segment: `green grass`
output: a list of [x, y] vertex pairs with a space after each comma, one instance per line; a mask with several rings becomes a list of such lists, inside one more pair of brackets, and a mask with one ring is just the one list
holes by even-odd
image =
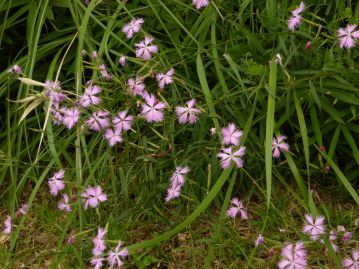
[[[0, 117], [0, 223], [9, 215], [13, 216], [23, 202], [30, 205], [28, 215], [16, 219], [11, 235], [0, 234], [0, 267], [84, 268], [89, 265], [93, 239], [99, 226], [108, 228], [108, 248], [114, 247], [121, 238], [132, 255], [125, 263], [125, 268], [275, 268], [280, 258], [280, 251], [286, 241], [292, 242], [303, 240], [308, 251], [308, 264], [314, 268], [341, 268], [341, 262], [358, 244], [357, 226], [359, 202], [359, 160], [358, 139], [359, 83], [358, 47], [349, 50], [339, 48], [336, 30], [349, 24], [359, 24], [359, 4], [354, 1], [307, 1], [302, 25], [292, 32], [287, 29], [287, 19], [299, 2], [266, 0], [212, 1], [208, 7], [197, 11], [190, 1], [175, 0], [93, 1], [87, 6], [81, 1], [18, 0], [0, 2], [0, 103], [2, 110]], [[123, 134], [123, 143], [111, 148], [101, 134], [89, 131], [83, 124], [88, 113], [99, 109], [108, 111], [112, 115], [126, 108], [133, 116], [140, 113], [136, 98], [126, 93], [127, 80], [137, 76], [144, 77], [147, 90], [168, 105], [163, 123], [149, 124], [136, 115], [132, 131]], [[102, 104], [82, 111], [81, 123], [71, 130], [51, 124], [50, 103], [41, 85], [46, 79], [59, 80], [63, 89], [71, 99], [65, 102], [72, 106], [84, 91], [86, 81], [91, 79], [102, 88]], [[335, 253], [326, 238], [326, 246], [309, 240], [302, 232], [305, 213], [325, 216], [328, 230], [342, 224], [354, 235], [348, 244], [339, 243], [340, 251]], [[217, 155], [221, 147], [222, 136], [220, 130], [233, 121], [244, 133], [240, 143], [247, 148], [243, 168], [221, 169]], [[60, 168], [65, 169], [66, 194], [75, 193], [78, 199], [71, 204], [73, 211], [67, 215], [57, 209], [58, 199], [48, 193], [47, 179]], [[164, 201], [172, 172], [179, 165], [188, 165], [191, 169], [180, 197], [168, 203]], [[175, 113], [175, 107], [195, 98], [202, 112], [196, 125], [179, 125]], [[100, 185], [109, 198], [98, 209], [84, 210], [80, 197], [87, 185]], [[150, 62], [134, 57], [134, 44], [142, 40], [144, 35], [152, 35], [160, 49]], [[229, 219], [226, 214], [231, 198], [237, 195], [249, 210], [249, 221]], [[278, 159], [272, 158], [272, 138], [279, 134], [287, 135], [290, 149]], [[143, 17], [145, 22], [140, 32], [130, 41], [121, 31], [122, 25], [137, 17]], [[153, 74], [172, 68], [176, 70], [173, 84], [159, 90]], [[102, 79], [98, 66], [105, 63], [114, 78], [108, 81]], [[23, 74], [11, 76], [7, 71], [15, 63], [23, 68]], [[259, 233], [265, 236], [265, 244], [256, 248], [254, 243]], [[126, 67], [120, 67], [117, 61], [121, 55], [128, 55]], [[274, 62], [277, 52], [283, 56], [283, 67]], [[65, 244], [70, 235], [76, 236], [73, 245]], [[99, 59], [89, 57], [95, 49]], [[217, 135], [210, 135], [210, 128], [216, 128]], [[305, 49], [306, 42], [311, 41], [311, 49]]]

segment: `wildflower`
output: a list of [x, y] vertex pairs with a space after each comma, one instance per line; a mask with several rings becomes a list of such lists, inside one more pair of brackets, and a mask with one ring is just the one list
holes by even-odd
[[121, 56], [119, 60], [119, 64], [123, 67], [125, 66], [126, 62], [126, 57], [125, 56]]
[[353, 24], [349, 24], [345, 27], [347, 28], [339, 28], [337, 31], [339, 39], [339, 47], [342, 48], [351, 48], [355, 46], [356, 44], [356, 39], [359, 39], [359, 30], [356, 30], [357, 25]]
[[197, 108], [196, 107], [196, 103], [195, 99], [192, 99], [186, 102], [186, 107], [177, 106], [175, 109], [179, 123], [182, 124], [188, 123], [192, 124], [196, 123], [198, 116], [198, 115], [201, 111]]
[[231, 200], [231, 204], [235, 206], [230, 207], [227, 211], [227, 216], [232, 217], [230, 218], [235, 218], [239, 212], [240, 214], [241, 219], [245, 220], [248, 219], [248, 215], [247, 210], [243, 205], [243, 203], [236, 197]]
[[93, 257], [91, 260], [91, 265], [95, 266], [94, 267], [94, 269], [98, 269], [102, 268], [103, 264], [103, 262], [105, 259], [101, 257]]
[[227, 145], [232, 145], [236, 146], [239, 144], [241, 136], [243, 135], [243, 132], [238, 129], [235, 124], [231, 123], [226, 127], [222, 127], [221, 132], [223, 137], [222, 144]]
[[275, 62], [277, 64], [281, 64], [279, 65], [283, 66], [282, 59], [281, 55], [278, 53], [277, 55], [276, 53]]
[[290, 13], [292, 13], [292, 17], [288, 20], [288, 28], [292, 31], [294, 31], [295, 27], [299, 26], [300, 25], [302, 21], [302, 17], [301, 14], [304, 10], [305, 9], [305, 5], [304, 2], [301, 2], [299, 6], [294, 10]]
[[116, 114], [118, 115], [112, 118], [112, 122], [116, 131], [120, 132], [130, 130], [133, 120], [133, 116], [131, 115], [127, 115], [127, 111], [121, 111]]
[[234, 161], [237, 167], [240, 168], [243, 166], [243, 162], [242, 157], [244, 156], [246, 149], [243, 145], [240, 149], [234, 152], [232, 147], [224, 148], [222, 148], [220, 153], [216, 156], [218, 157], [222, 160], [220, 160], [221, 166], [224, 170], [225, 169], [230, 167], [231, 161]]
[[345, 232], [342, 238], [342, 240], [345, 244], [346, 243], [352, 238], [352, 232]]
[[7, 71], [11, 74], [15, 73], [16, 74], [20, 74], [22, 72], [22, 68], [16, 64]]
[[123, 26], [122, 31], [123, 32], [125, 33], [127, 38], [132, 38], [134, 34], [140, 31], [141, 27], [144, 22], [144, 19], [142, 18], [137, 18], [132, 20], [127, 24]]
[[208, 6], [209, 2], [208, 0], [193, 0], [193, 4], [195, 5], [197, 10], [201, 9], [200, 8]]
[[159, 88], [162, 89], [167, 85], [173, 83], [173, 78], [172, 78], [175, 72], [173, 68], [171, 68], [164, 74], [162, 73], [158, 73], [156, 76], [156, 80], [157, 80], [159, 84]]
[[299, 241], [295, 245], [291, 244], [287, 245], [286, 246], [282, 248], [282, 252], [281, 254], [283, 258], [278, 264], [278, 268], [281, 269], [305, 269], [307, 265], [306, 251], [303, 243]]
[[22, 215], [26, 215], [27, 212], [29, 207], [28, 204], [22, 204], [18, 210], [15, 215], [17, 216], [15, 217], [20, 217]]
[[272, 153], [273, 157], [277, 158], [280, 156], [280, 152], [283, 151], [289, 151], [289, 145], [283, 141], [287, 139], [287, 137], [283, 135], [280, 135], [275, 138], [272, 139]]
[[346, 230], [344, 226], [342, 225], [338, 225], [337, 227], [337, 231], [340, 232], [345, 232]]
[[109, 121], [107, 117], [110, 114], [106, 111], [97, 111], [96, 113], [95, 111], [85, 123], [92, 131], [96, 131], [97, 132], [104, 128], [107, 128], [109, 125]]
[[10, 215], [7, 215], [6, 219], [4, 223], [5, 228], [4, 229], [4, 234], [10, 235], [9, 234], [11, 233], [12, 225], [12, 219]]
[[58, 203], [58, 208], [59, 210], [63, 210], [67, 212], [71, 212], [71, 208], [69, 204], [69, 198], [67, 194], [63, 194], [63, 201], [62, 201]]
[[153, 54], [158, 52], [158, 48], [156, 45], [152, 45], [151, 42], [155, 39], [151, 38], [153, 37], [145, 36], [145, 39], [140, 42], [135, 44], [136, 50], [136, 57], [138, 58], [142, 58], [145, 60], [150, 60]]
[[90, 86], [86, 88], [85, 87], [85, 92], [80, 98], [79, 102], [81, 106], [85, 108], [90, 106], [91, 105], [97, 105], [101, 102], [101, 98], [97, 96], [95, 96], [101, 92], [101, 88], [100, 87], [95, 85], [96, 86]]
[[53, 177], [49, 178], [48, 183], [50, 190], [50, 194], [54, 196], [57, 196], [59, 191], [63, 190], [65, 188], [65, 184], [63, 180], [65, 171], [62, 169], [55, 173], [54, 173]]
[[105, 134], [104, 135], [108, 142], [110, 146], [114, 146], [114, 145], [123, 141], [122, 134], [121, 136], [121, 131], [120, 131], [116, 129], [115, 130], [114, 132], [113, 130], [109, 128], [105, 130]]
[[173, 199], [179, 197], [181, 192], [181, 187], [182, 189], [183, 185], [177, 184], [171, 184], [171, 185], [167, 190], [167, 195], [165, 199], [166, 202], [168, 202]]
[[59, 108], [59, 104], [57, 103], [53, 103], [51, 107], [50, 114], [52, 115], [53, 119], [53, 124], [56, 125], [60, 125], [62, 123], [63, 119], [63, 117], [60, 112], [61, 112]]
[[61, 90], [60, 82], [58, 81], [53, 81], [47, 80], [46, 79], [44, 88], [47, 90], [57, 90], [57, 91]]
[[343, 259], [343, 267], [346, 269], [359, 269], [359, 250], [357, 249], [356, 249], [352, 251], [352, 259], [347, 257]]
[[98, 256], [102, 254], [106, 248], [105, 239], [104, 241], [104, 236], [105, 236], [107, 232], [104, 228], [100, 227], [99, 226], [97, 236], [93, 239], [92, 240], [92, 241], [94, 245], [92, 252], [94, 256]]
[[107, 70], [105, 64], [100, 64], [99, 67], [100, 72], [103, 78], [107, 79], [105, 80], [109, 80], [113, 77], [112, 76]]
[[55, 106], [60, 103], [64, 100], [66, 99], [66, 95], [61, 92], [57, 92], [51, 89], [48, 89], [45, 93], [45, 95], [51, 100], [52, 98], [52, 105]]
[[68, 245], [72, 245], [75, 241], [75, 236], [73, 235], [69, 235], [67, 240], [66, 241], [67, 246]]
[[159, 122], [163, 121], [164, 117], [163, 111], [166, 106], [166, 104], [157, 100], [155, 96], [151, 94], [150, 96], [145, 97], [145, 103], [142, 104], [142, 109], [141, 114], [145, 117], [147, 122]]
[[144, 84], [142, 79], [136, 77], [135, 79], [133, 78], [128, 79], [127, 83], [130, 94], [134, 95], [132, 96], [136, 96], [138, 95], [144, 98], [148, 95], [145, 89], [145, 84]]
[[62, 123], [69, 129], [71, 129], [78, 121], [80, 117], [80, 111], [78, 108], [74, 107], [75, 108], [61, 108], [60, 110], [63, 114], [62, 119]]
[[184, 176], [189, 173], [191, 169], [190, 168], [186, 166], [182, 167], [183, 166], [178, 166], [175, 171], [172, 175], [170, 179], [172, 185], [183, 185], [185, 181], [185, 177]]
[[259, 234], [256, 240], [255, 245], [257, 247], [262, 244], [264, 243], [264, 237], [260, 234]]
[[98, 58], [97, 51], [92, 51], [91, 55], [93, 59], [97, 59]]
[[311, 41], [307, 41], [306, 44], [305, 48], [306, 46], [306, 49], [310, 49], [311, 47]]
[[324, 234], [325, 229], [324, 222], [324, 216], [319, 216], [313, 219], [313, 218], [311, 215], [307, 214], [305, 215], [306, 223], [303, 229], [303, 233], [309, 235], [311, 239], [311, 240], [316, 241], [319, 237], [320, 235]]
[[210, 130], [212, 136], [214, 136], [216, 133], [216, 128], [214, 127], [213, 126]]
[[111, 249], [108, 253], [108, 255], [107, 260], [110, 266], [110, 268], [113, 268], [117, 263], [117, 267], [120, 268], [122, 267], [123, 263], [124, 262], [120, 259], [127, 257], [129, 254], [128, 250], [125, 248], [124, 248], [120, 250], [120, 248], [122, 245], [122, 241], [120, 240], [113, 252]]
[[107, 195], [104, 193], [103, 192], [101, 186], [98, 186], [94, 187], [90, 186], [86, 189], [87, 190], [80, 195], [84, 198], [85, 198], [85, 202], [84, 207], [85, 211], [90, 205], [90, 207], [95, 208], [99, 205], [100, 202], [103, 202], [107, 200]]

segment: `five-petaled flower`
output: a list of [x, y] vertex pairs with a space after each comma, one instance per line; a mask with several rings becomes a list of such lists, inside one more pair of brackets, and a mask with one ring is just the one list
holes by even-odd
[[300, 241], [294, 244], [289, 244], [283, 247], [282, 249], [281, 256], [282, 254], [282, 259], [278, 264], [279, 269], [305, 269], [307, 266], [307, 256], [305, 248], [303, 242]]
[[108, 261], [110, 268], [114, 268], [114, 267], [117, 263], [117, 267], [120, 268], [123, 266], [123, 261], [122, 259], [127, 257], [129, 254], [128, 250], [126, 248], [122, 248], [120, 251], [120, 247], [122, 246], [122, 242], [121, 239], [118, 243], [118, 244], [114, 250], [110, 250], [108, 253], [107, 261]]
[[142, 58], [145, 60], [149, 60], [152, 58], [152, 54], [157, 53], [158, 51], [158, 47], [155, 45], [153, 45], [151, 44], [154, 39], [154, 38], [147, 36], [145, 36], [145, 39], [140, 42], [135, 44], [136, 49], [135, 53], [137, 58]]
[[243, 167], [243, 162], [242, 157], [245, 155], [246, 149], [244, 146], [242, 146], [238, 149], [240, 150], [233, 151], [235, 150], [231, 147], [226, 148], [222, 148], [221, 151], [217, 156], [221, 159], [220, 162], [222, 168], [225, 169], [230, 167], [231, 161], [234, 161], [238, 169], [239, 168]]
[[127, 38], [132, 38], [134, 34], [140, 31], [141, 27], [144, 22], [144, 19], [142, 18], [137, 18], [132, 20], [127, 24], [123, 26], [122, 31], [123, 32], [125, 33]]
[[223, 127], [221, 130], [222, 136], [223, 136], [222, 143], [224, 145], [231, 145], [236, 146], [239, 144], [241, 136], [243, 135], [243, 132], [237, 128], [235, 124], [234, 123], [230, 123], [227, 127]]
[[352, 258], [347, 258], [349, 257], [344, 258], [343, 263], [343, 267], [346, 269], [359, 269], [359, 249], [354, 249], [352, 252]]
[[141, 115], [145, 117], [147, 122], [159, 122], [163, 121], [164, 117], [163, 111], [166, 107], [166, 104], [162, 102], [158, 101], [154, 95], [150, 94], [150, 95], [145, 97], [145, 101], [142, 105], [142, 108]]
[[311, 240], [316, 241], [319, 237], [325, 233], [324, 216], [319, 216], [315, 218], [308, 214], [305, 215], [306, 222], [303, 228], [303, 233], [309, 235], [311, 239]]
[[357, 25], [353, 24], [349, 24], [344, 28], [339, 28], [337, 31], [339, 39], [339, 44], [340, 48], [351, 48], [355, 46], [356, 44], [356, 40], [359, 39], [359, 30], [356, 30]]
[[84, 207], [85, 211], [89, 207], [95, 208], [100, 204], [98, 203], [103, 202], [107, 200], [107, 195], [104, 193], [103, 192], [101, 186], [97, 186], [95, 187], [89, 186], [81, 195], [84, 199]]
[[247, 210], [244, 206], [242, 202], [236, 197], [231, 200], [231, 202], [232, 206], [227, 210], [227, 216], [231, 217], [229, 218], [235, 218], [239, 212], [241, 219], [245, 220], [248, 219], [248, 214]]
[[175, 72], [173, 68], [171, 68], [165, 74], [161, 73], [159, 73], [156, 75], [156, 79], [158, 82], [160, 90], [161, 88], [162, 90], [165, 86], [170, 84], [173, 83], [173, 76]]
[[196, 123], [198, 116], [198, 114], [202, 111], [196, 107], [196, 103], [195, 99], [192, 99], [186, 102], [186, 104], [188, 106], [183, 107], [179, 106], [178, 105], [175, 109], [177, 115], [178, 121], [181, 124], [185, 124], [187, 123], [192, 124]]
[[65, 171], [62, 169], [55, 173], [54, 173], [53, 177], [52, 177], [48, 179], [48, 183], [50, 190], [50, 194], [54, 196], [57, 196], [59, 192], [65, 188], [65, 184], [63, 180]]
[[95, 96], [101, 92], [101, 88], [100, 87], [95, 85], [96, 86], [90, 86], [86, 88], [85, 89], [85, 93], [80, 97], [79, 104], [83, 107], [85, 108], [91, 105], [97, 105], [101, 102], [101, 98], [97, 96]]
[[276, 158], [279, 158], [281, 150], [282, 151], [289, 151], [289, 145], [284, 141], [288, 138], [287, 137], [283, 135], [279, 135], [279, 136], [273, 138], [272, 141], [272, 156]]

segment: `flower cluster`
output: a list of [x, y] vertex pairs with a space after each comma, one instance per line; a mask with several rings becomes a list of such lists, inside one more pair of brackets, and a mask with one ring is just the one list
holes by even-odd
[[185, 176], [189, 173], [191, 169], [189, 167], [185, 166], [184, 167], [180, 166], [175, 168], [177, 169], [173, 173], [170, 179], [170, 186], [167, 190], [167, 195], [165, 199], [166, 201], [167, 202], [171, 200], [180, 196], [181, 190], [185, 182]]

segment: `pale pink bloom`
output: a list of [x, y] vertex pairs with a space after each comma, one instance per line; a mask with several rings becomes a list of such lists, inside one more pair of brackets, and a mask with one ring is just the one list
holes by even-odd
[[75, 242], [75, 236], [73, 235], [69, 235], [67, 241], [66, 239], [66, 244], [71, 245]]
[[93, 59], [97, 59], [98, 58], [97, 51], [92, 51], [91, 55]]
[[291, 244], [287, 245], [286, 246], [282, 248], [282, 252], [281, 254], [283, 258], [278, 264], [278, 268], [281, 269], [305, 269], [307, 266], [307, 262], [306, 251], [303, 243], [299, 241], [295, 245]]
[[96, 131], [96, 132], [100, 131], [100, 130], [108, 127], [109, 125], [109, 119], [107, 118], [109, 114], [109, 112], [105, 111], [97, 111], [96, 113], [95, 111], [85, 123], [92, 131]]
[[103, 264], [103, 262], [105, 259], [101, 257], [94, 257], [92, 258], [91, 259], [91, 265], [95, 268], [93, 269], [98, 269], [102, 268]]
[[272, 141], [272, 153], [273, 157], [278, 158], [279, 158], [281, 150], [282, 151], [289, 151], [289, 145], [284, 141], [288, 138], [287, 137], [283, 135], [279, 135], [279, 136], [273, 138]]
[[263, 244], [264, 242], [264, 237], [260, 234], [259, 234], [255, 242], [255, 246], [258, 247], [258, 246]]
[[337, 31], [339, 39], [339, 44], [340, 48], [351, 48], [355, 46], [356, 44], [356, 40], [359, 39], [359, 30], [356, 30], [357, 25], [353, 24], [349, 24], [345, 27], [347, 28], [339, 28]]
[[85, 87], [85, 92], [80, 98], [79, 102], [81, 106], [85, 108], [91, 105], [97, 105], [101, 102], [101, 98], [97, 96], [95, 96], [101, 92], [101, 88], [100, 87], [95, 85], [96, 86], [90, 86], [86, 88]]
[[106, 128], [104, 135], [108, 142], [110, 146], [113, 146], [118, 143], [121, 143], [123, 140], [121, 133], [122, 132], [116, 129], [113, 131], [112, 129], [108, 128], [107, 130]]
[[179, 123], [182, 124], [188, 123], [192, 124], [196, 123], [198, 116], [199, 113], [201, 112], [200, 109], [196, 108], [196, 103], [195, 99], [192, 99], [186, 102], [186, 107], [177, 106], [175, 109]]
[[129, 92], [134, 96], [136, 96], [138, 95], [144, 98], [148, 95], [148, 94], [145, 89], [145, 84], [144, 84], [142, 79], [136, 77], [135, 79], [133, 78], [128, 79], [127, 83]]
[[105, 240], [104, 239], [105, 234], [106, 236], [107, 231], [103, 228], [99, 227], [98, 230], [97, 236], [96, 237], [92, 239], [92, 241], [94, 245], [92, 252], [94, 256], [98, 256], [102, 254], [106, 248]]
[[352, 252], [352, 258], [347, 258], [349, 257], [344, 258], [343, 263], [343, 267], [346, 269], [359, 269], [359, 251], [358, 249], [354, 249]]
[[18, 210], [15, 215], [17, 216], [15, 217], [20, 217], [22, 215], [26, 215], [27, 212], [29, 207], [28, 204], [24, 203], [26, 204], [22, 204]]
[[130, 130], [132, 125], [133, 120], [133, 116], [131, 115], [127, 115], [127, 111], [121, 111], [117, 113], [117, 116], [113, 117], [112, 120], [112, 124], [113, 124], [116, 131], [119, 132]]
[[151, 37], [147, 36], [146, 35], [144, 40], [140, 42], [135, 44], [136, 50], [136, 57], [138, 58], [142, 58], [145, 60], [150, 60], [153, 54], [158, 52], [158, 48], [156, 45], [152, 45], [151, 43], [154, 39]]
[[246, 148], [243, 146], [241, 146], [240, 149], [234, 152], [232, 147], [224, 148], [222, 148], [220, 153], [218, 153], [217, 157], [221, 158], [220, 163], [222, 168], [225, 169], [230, 167], [231, 161], [234, 161], [237, 167], [239, 168], [243, 167], [243, 162], [242, 158], [244, 155], [246, 151]]
[[104, 193], [103, 192], [101, 186], [98, 186], [94, 187], [90, 186], [86, 189], [87, 190], [80, 195], [84, 198], [85, 198], [84, 209], [86, 210], [89, 206], [93, 208], [95, 208], [100, 204], [98, 203], [103, 202], [107, 200], [107, 195]]
[[145, 117], [147, 122], [159, 122], [163, 121], [164, 117], [163, 111], [166, 107], [166, 104], [162, 102], [158, 101], [154, 95], [150, 94], [149, 96], [145, 97], [145, 101], [142, 105], [142, 109], [141, 114]]
[[125, 56], [121, 56], [119, 59], [119, 63], [123, 68], [125, 66], [126, 62], [126, 57]]
[[100, 64], [99, 66], [99, 70], [103, 78], [106, 78], [104, 79], [108, 80], [112, 79], [112, 75], [107, 71], [105, 64]]
[[162, 89], [167, 85], [173, 83], [173, 78], [172, 78], [175, 72], [176, 71], [172, 68], [165, 73], [166, 74], [160, 73], [159, 72], [156, 76], [156, 80], [157, 80], [159, 84], [159, 88]]
[[239, 212], [241, 219], [245, 220], [248, 219], [248, 215], [247, 210], [243, 205], [243, 203], [236, 197], [231, 200], [231, 202], [232, 206], [227, 210], [227, 216], [231, 217], [229, 218], [235, 218]]
[[44, 88], [47, 90], [54, 90], [58, 91], [61, 90], [60, 82], [58, 81], [53, 81], [47, 80], [46, 79]]
[[183, 185], [185, 181], [185, 175], [186, 175], [192, 170], [189, 167], [185, 166], [184, 167], [180, 166], [178, 167], [176, 167], [176, 169], [174, 173], [172, 175], [170, 179], [172, 185]]
[[139, 19], [134, 19], [132, 20], [127, 24], [123, 26], [122, 31], [123, 32], [125, 33], [127, 38], [132, 38], [134, 34], [140, 31], [141, 27], [144, 22], [144, 19], [142, 18], [137, 18]]
[[45, 93], [45, 95], [51, 100], [52, 98], [52, 105], [55, 106], [60, 103], [64, 100], [66, 99], [66, 95], [61, 92], [57, 92], [51, 89], [48, 89]]
[[66, 107], [59, 109], [61, 110], [59, 111], [63, 113], [62, 119], [62, 123], [69, 129], [71, 129], [78, 121], [80, 117], [80, 110], [77, 108], [76, 107], [72, 108], [64, 108]]
[[282, 66], [283, 65], [282, 60], [282, 58], [280, 54], [278, 54], [280, 53], [276, 54], [275, 62], [276, 64], [280, 64]]
[[12, 219], [10, 215], [7, 215], [6, 219], [4, 223], [5, 228], [4, 229], [4, 234], [10, 235], [9, 234], [11, 233], [12, 225]]
[[48, 183], [50, 190], [50, 194], [54, 196], [57, 196], [59, 191], [63, 190], [65, 188], [65, 184], [63, 180], [65, 171], [62, 169], [55, 173], [54, 173], [53, 177], [52, 177], [48, 179]]
[[67, 194], [63, 194], [63, 201], [59, 202], [58, 205], [58, 209], [63, 211], [70, 212], [71, 212], [71, 208], [69, 204], [69, 198]]
[[237, 128], [235, 124], [234, 123], [230, 123], [227, 127], [223, 127], [221, 130], [222, 135], [223, 137], [222, 144], [225, 145], [232, 145], [236, 146], [239, 144], [241, 136], [243, 135], [243, 132]]
[[337, 231], [340, 232], [345, 232], [346, 230], [344, 226], [342, 225], [338, 225], [337, 227]]
[[20, 74], [22, 72], [22, 68], [16, 64], [7, 71], [11, 74], [15, 73], [16, 74]]
[[122, 241], [120, 240], [114, 251], [110, 250], [108, 253], [108, 255], [107, 260], [110, 266], [110, 268], [114, 268], [117, 263], [117, 267], [120, 268], [123, 266], [123, 261], [120, 259], [127, 257], [129, 254], [128, 250], [125, 248], [124, 248], [120, 250], [120, 248], [122, 245]]
[[216, 128], [214, 127], [213, 126], [210, 130], [212, 136], [214, 136], [216, 133]]
[[343, 243], [347, 243], [352, 237], [352, 232], [345, 232], [341, 240], [345, 242]]
[[85, 4], [88, 5], [89, 5], [90, 1], [91, 0], [85, 0]]
[[53, 103], [51, 107], [51, 108], [50, 112], [53, 118], [53, 124], [56, 125], [60, 125], [62, 123], [63, 117], [60, 112], [61, 112], [59, 108], [59, 104], [57, 103]]
[[299, 6], [294, 10], [292, 12], [292, 16], [288, 21], [288, 28], [292, 31], [294, 31], [295, 27], [296, 27], [300, 25], [302, 21], [302, 18], [301, 13], [305, 10], [305, 6], [304, 2], [301, 2]]
[[181, 192], [181, 189], [183, 185], [177, 184], [179, 185], [174, 184], [170, 184], [172, 185], [167, 189], [167, 195], [165, 199], [166, 202], [168, 202], [173, 199], [179, 197]]
[[315, 218], [308, 214], [305, 215], [306, 223], [303, 229], [303, 233], [309, 235], [311, 239], [311, 240], [316, 241], [319, 237], [325, 233], [324, 216], [319, 216]]
[[208, 0], [193, 0], [193, 4], [195, 5], [197, 10], [202, 8], [208, 6], [209, 2]]

